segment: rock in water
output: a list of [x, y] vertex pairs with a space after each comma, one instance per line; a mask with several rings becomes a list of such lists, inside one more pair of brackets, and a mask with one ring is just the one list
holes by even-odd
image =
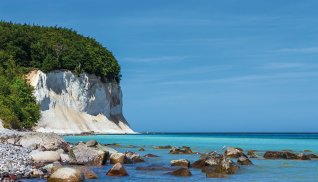
[[205, 160], [204, 159], [200, 159], [196, 161], [192, 164], [193, 169], [194, 168], [198, 168], [201, 169], [205, 167]]
[[111, 176], [128, 176], [128, 173], [127, 172], [121, 163], [116, 163], [107, 173], [106, 175]]
[[106, 161], [107, 157], [105, 151], [101, 150], [97, 148], [87, 147], [87, 146], [83, 144], [80, 144], [75, 147], [72, 149], [74, 155], [77, 162], [77, 163], [82, 164], [94, 166], [100, 166], [107, 162]]
[[253, 163], [247, 158], [243, 156], [242, 156], [238, 158], [237, 163], [241, 165], [253, 165]]
[[172, 176], [176, 176], [183, 177], [192, 176], [192, 174], [188, 168], [181, 168], [177, 169], [173, 171], [168, 173], [169, 174], [174, 175]]
[[83, 174], [86, 180], [87, 179], [97, 179], [97, 177], [96, 173], [92, 171], [89, 167], [85, 166], [72, 166], [75, 168], [81, 171]]
[[145, 162], [144, 161], [144, 159], [137, 153], [128, 151], [128, 152], [125, 153], [126, 158], [130, 159], [133, 163]]
[[152, 154], [151, 155], [150, 153], [143, 156], [145, 158], [160, 157], [159, 156]]
[[60, 158], [60, 154], [58, 152], [54, 151], [40, 151], [36, 152], [32, 152], [30, 155], [33, 161], [36, 162], [53, 162], [58, 161], [62, 158]]
[[239, 148], [228, 147], [224, 154], [225, 156], [233, 158], [238, 158], [242, 156], [247, 157], [243, 152], [243, 150]]
[[96, 133], [134, 133], [125, 119], [122, 112], [122, 92], [119, 84], [115, 82], [103, 82], [100, 77], [88, 73], [75, 74], [70, 71], [60, 70], [45, 73], [39, 70], [33, 70], [27, 76], [28, 81], [34, 88], [34, 94], [41, 107], [41, 118], [35, 128], [37, 132], [48, 132], [77, 134], [94, 131]]
[[84, 181], [84, 176], [81, 172], [80, 170], [69, 167], [63, 167], [58, 169], [48, 178], [48, 182], [80, 182]]
[[177, 166], [186, 167], [186, 168], [190, 167], [190, 161], [189, 161], [185, 159], [180, 159], [178, 160], [172, 160], [171, 162], [171, 166]]
[[114, 164], [119, 163], [124, 164], [125, 162], [125, 154], [121, 153], [114, 153], [110, 155], [110, 164]]
[[307, 155], [302, 154], [298, 154], [298, 155], [288, 151], [267, 151], [266, 153], [265, 151], [264, 158], [267, 159], [293, 159], [298, 160], [296, 159], [301, 160], [310, 160], [310, 157]]
[[183, 146], [182, 148], [172, 147], [169, 152], [169, 154], [193, 154], [193, 153], [190, 147]]

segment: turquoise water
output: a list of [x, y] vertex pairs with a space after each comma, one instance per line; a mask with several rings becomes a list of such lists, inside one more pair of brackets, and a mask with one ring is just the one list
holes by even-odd
[[[99, 179], [91, 181], [99, 182], [104, 181], [139, 181], [143, 182], [150, 181], [287, 181], [318, 181], [318, 160], [303, 161], [293, 160], [274, 160], [252, 159], [254, 166], [244, 166], [235, 174], [223, 179], [206, 179], [204, 174], [199, 170], [190, 168], [193, 176], [183, 178], [170, 176], [161, 171], [138, 171], [134, 169], [138, 166], [146, 166], [152, 164], [156, 164], [165, 166], [169, 166], [171, 160], [176, 159], [187, 159], [192, 162], [198, 159], [200, 155], [174, 155], [168, 154], [169, 150], [157, 150], [152, 147], [160, 145], [184, 146], [190, 146], [193, 151], [202, 152], [208, 152], [216, 150], [222, 152], [223, 146], [231, 146], [243, 148], [245, 150], [258, 150], [260, 155], [267, 150], [292, 150], [296, 152], [301, 152], [304, 150], [310, 150], [314, 153], [318, 154], [318, 134], [226, 134], [218, 133], [214, 134], [195, 133], [197, 134], [150, 134], [128, 135], [102, 135], [80, 136], [65, 136], [66, 141], [75, 143], [81, 141], [86, 141], [94, 139], [101, 143], [106, 144], [117, 143], [125, 147], [113, 147], [122, 152], [129, 150], [137, 152], [143, 155], [149, 153], [155, 154], [161, 156], [158, 158], [150, 158], [144, 163], [125, 165], [126, 169], [129, 173], [129, 177], [109, 177], [104, 174], [111, 168], [111, 164], [100, 168], [93, 168], [98, 175]], [[146, 151], [141, 152], [136, 148], [132, 148], [129, 145], [144, 147]]]

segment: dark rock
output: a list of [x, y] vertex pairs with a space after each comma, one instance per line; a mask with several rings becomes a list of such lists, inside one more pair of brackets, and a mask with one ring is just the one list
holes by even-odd
[[146, 158], [159, 157], [159, 156], [152, 154], [147, 154], [142, 157]]
[[304, 150], [304, 152], [311, 152], [313, 151], [306, 149], [308, 150]]
[[91, 141], [87, 141], [86, 144], [87, 147], [94, 147], [99, 143], [95, 140], [89, 140]]
[[309, 156], [302, 153], [301, 153], [297, 155], [299, 160], [310, 160], [311, 158]]
[[257, 158], [257, 156], [255, 152], [257, 151], [253, 150], [248, 150], [247, 154], [249, 158]]
[[190, 161], [189, 161], [185, 159], [180, 159], [178, 160], [172, 160], [171, 162], [171, 166], [174, 166], [187, 167], [187, 168], [190, 167]]
[[242, 156], [238, 158], [237, 163], [241, 165], [253, 165], [253, 163], [247, 158], [243, 156]]
[[145, 151], [145, 149], [144, 148], [140, 148], [139, 151]]
[[205, 172], [207, 177], [224, 177], [229, 174], [234, 174], [239, 168], [233, 161], [221, 154], [217, 154], [216, 152], [211, 152], [213, 153], [210, 153], [201, 157], [202, 160], [205, 160], [205, 167], [202, 168], [202, 171]]
[[155, 146], [154, 149], [171, 149], [173, 147], [169, 145], [165, 145], [167, 146]]
[[296, 159], [300, 158], [295, 154], [287, 151], [267, 151], [266, 153], [265, 151], [264, 158], [267, 159]]
[[134, 152], [129, 151], [125, 153], [126, 158], [130, 159], [133, 163], [145, 162], [144, 161], [144, 160], [139, 154]]
[[205, 160], [204, 159], [200, 159], [196, 161], [192, 164], [193, 169], [194, 168], [198, 168], [201, 169], [205, 167]]
[[312, 159], [317, 159], [318, 157], [317, 155], [313, 154], [307, 154], [308, 157]]
[[193, 154], [193, 153], [190, 147], [185, 147], [185, 146], [181, 148], [173, 147], [171, 148], [169, 154]]
[[107, 173], [106, 175], [111, 176], [128, 176], [128, 174], [124, 167], [121, 163], [116, 163]]
[[169, 174], [174, 175], [172, 176], [176, 176], [183, 177], [192, 176], [192, 174], [188, 168], [181, 168], [177, 169], [173, 171], [168, 173]]

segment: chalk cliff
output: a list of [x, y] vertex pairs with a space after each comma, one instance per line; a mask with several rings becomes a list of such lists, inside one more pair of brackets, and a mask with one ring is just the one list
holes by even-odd
[[45, 73], [39, 70], [31, 71], [27, 76], [28, 81], [35, 89], [34, 94], [41, 107], [41, 118], [34, 130], [41, 132], [52, 132], [64, 134], [71, 133], [78, 133], [94, 131], [96, 133], [134, 133], [125, 119], [122, 112], [122, 93], [118, 83], [105, 83], [100, 80], [100, 78], [94, 75], [84, 73], [79, 75], [76, 75], [69, 71], [54, 71], [47, 73]]

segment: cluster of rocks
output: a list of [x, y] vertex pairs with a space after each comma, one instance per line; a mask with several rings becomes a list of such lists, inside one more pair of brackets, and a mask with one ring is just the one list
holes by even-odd
[[[150, 153], [143, 156], [135, 152], [129, 151], [122, 153], [114, 149], [108, 145], [100, 145], [97, 141], [93, 140], [86, 142], [80, 142], [74, 145], [66, 143], [59, 135], [53, 134], [34, 133], [24, 132], [26, 133], [7, 130], [4, 132], [0, 130], [0, 180], [9, 180], [13, 181], [20, 178], [47, 178], [48, 182], [69, 181], [83, 181], [86, 179], [93, 179], [98, 177], [92, 170], [91, 166], [98, 167], [108, 163], [113, 165], [111, 169], [105, 174], [109, 176], [127, 176], [129, 175], [124, 166], [128, 164], [140, 163], [145, 162], [145, 158], [159, 157]], [[239, 148], [227, 147], [224, 153], [211, 152], [206, 154], [202, 154], [198, 160], [191, 164], [189, 160], [183, 159], [172, 160], [169, 167], [151, 165], [149, 166], [138, 166], [135, 170], [160, 171], [165, 171], [165, 174], [177, 176], [192, 176], [190, 168], [195, 168], [199, 169], [209, 178], [222, 178], [235, 173], [239, 169], [241, 165], [253, 165], [251, 158], [259, 158], [258, 152], [254, 150], [249, 150], [246, 155], [243, 150]], [[263, 156], [264, 159], [284, 159], [307, 160], [314, 158], [318, 158], [315, 154], [308, 154], [309, 150], [304, 153], [296, 154], [289, 151], [267, 151]], [[173, 147], [171, 145], [154, 147], [157, 149], [168, 149], [170, 154], [199, 154], [192, 151], [190, 147], [185, 146], [181, 147]], [[139, 149], [139, 151], [145, 151], [144, 147]]]

